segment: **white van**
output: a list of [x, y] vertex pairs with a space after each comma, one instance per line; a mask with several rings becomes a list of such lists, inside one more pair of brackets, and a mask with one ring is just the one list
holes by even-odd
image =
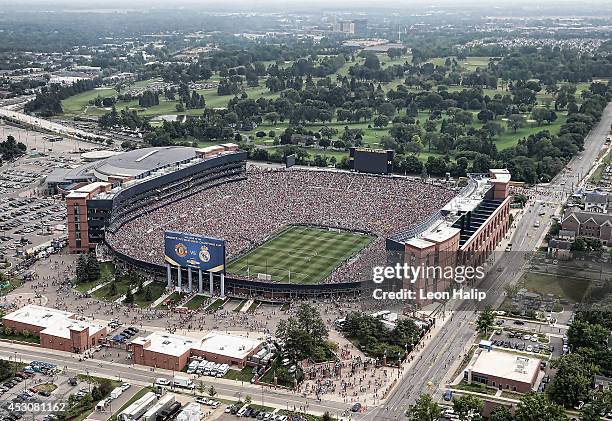
[[207, 376], [211, 374], [211, 370], [215, 367], [216, 364], [213, 362], [208, 362], [203, 371], [202, 374]]
[[195, 371], [196, 373], [196, 374], [200, 375], [204, 372], [203, 371], [208, 363], [208, 361], [207, 360], [203, 360], [201, 361], [200, 361]]
[[210, 376], [216, 377], [218, 371], [222, 364], [214, 363], [210, 370]]
[[216, 376], [216, 377], [220, 378], [225, 376], [229, 370], [229, 365], [227, 364], [222, 364], [217, 371]]

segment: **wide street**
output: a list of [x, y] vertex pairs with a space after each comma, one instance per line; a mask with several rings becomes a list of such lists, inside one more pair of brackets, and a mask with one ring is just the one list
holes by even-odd
[[[145, 386], [153, 385], [156, 378], [161, 377], [171, 379], [174, 373], [170, 371], [135, 365], [129, 365], [95, 359], [83, 359], [77, 354], [8, 343], [0, 341], [0, 359], [13, 360], [17, 357], [17, 361], [28, 363], [33, 360], [42, 360], [54, 363], [71, 374], [86, 374], [126, 381], [136, 385]], [[216, 379], [211, 383], [210, 377], [203, 377], [206, 386], [213, 384], [219, 398], [231, 400], [243, 399], [247, 395], [251, 395], [253, 403], [291, 409], [308, 406], [308, 411], [321, 414], [327, 411], [334, 414], [339, 414], [349, 408], [348, 404], [334, 401], [326, 401], [318, 402], [312, 399], [307, 399], [298, 394], [287, 392], [280, 392], [274, 389], [258, 387], [251, 384], [222, 379]], [[185, 372], [180, 374], [186, 376]]]
[[32, 126], [38, 128], [56, 133], [62, 135], [74, 136], [87, 139], [95, 139], [102, 141], [109, 139], [108, 137], [88, 132], [44, 119], [25, 114], [21, 112], [15, 111], [4, 107], [0, 107], [0, 117], [6, 117]]

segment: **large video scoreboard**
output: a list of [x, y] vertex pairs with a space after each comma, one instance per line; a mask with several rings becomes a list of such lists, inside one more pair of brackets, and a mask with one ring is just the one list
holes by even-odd
[[173, 231], [165, 231], [165, 261], [176, 267], [199, 269], [211, 272], [225, 272], [225, 240]]
[[389, 174], [393, 172], [393, 166], [394, 150], [379, 150], [363, 148], [357, 148], [353, 147], [349, 149], [349, 165], [350, 169], [359, 172], [379, 174]]

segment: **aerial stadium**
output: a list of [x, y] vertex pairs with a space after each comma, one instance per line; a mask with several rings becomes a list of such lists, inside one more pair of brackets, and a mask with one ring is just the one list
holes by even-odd
[[[222, 270], [205, 274], [210, 280], [211, 293], [220, 287], [222, 294], [254, 294], [279, 298], [300, 295], [355, 292], [371, 279], [373, 266], [388, 264], [389, 251], [408, 250], [415, 245], [415, 238], [429, 235], [429, 246], [437, 239], [447, 241], [440, 227], [447, 229], [451, 238], [464, 245], [473, 228], [465, 224], [465, 214], [475, 211], [471, 221], [487, 222], [475, 213], [483, 210], [483, 200], [470, 199], [467, 195], [490, 196], [499, 190], [491, 182], [496, 176], [469, 179], [467, 186], [460, 190], [442, 182], [427, 183], [413, 177], [373, 174], [332, 169], [294, 168], [247, 165], [246, 154], [233, 143], [203, 148], [171, 147], [145, 148], [105, 157], [68, 172], [52, 174], [48, 181], [49, 188], [67, 192], [66, 197], [70, 252], [87, 252], [100, 245], [107, 247], [119, 260], [168, 279], [168, 287], [176, 287], [165, 249], [165, 238], [168, 231], [223, 240], [224, 256]], [[190, 280], [182, 285], [181, 270], [178, 266], [178, 286], [194, 291], [198, 289], [192, 282], [192, 267], [183, 267]], [[487, 201], [492, 210], [508, 205], [505, 197]], [[203, 292], [202, 275], [199, 271], [199, 290]]]

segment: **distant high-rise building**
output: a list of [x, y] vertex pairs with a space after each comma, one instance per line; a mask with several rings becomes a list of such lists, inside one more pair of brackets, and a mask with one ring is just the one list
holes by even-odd
[[353, 21], [354, 29], [354, 33], [359, 35], [367, 33], [367, 19], [356, 19], [354, 20]]
[[351, 34], [355, 34], [355, 25], [353, 22], [349, 21], [344, 21], [346, 22], [342, 22], [342, 27], [341, 32]]

